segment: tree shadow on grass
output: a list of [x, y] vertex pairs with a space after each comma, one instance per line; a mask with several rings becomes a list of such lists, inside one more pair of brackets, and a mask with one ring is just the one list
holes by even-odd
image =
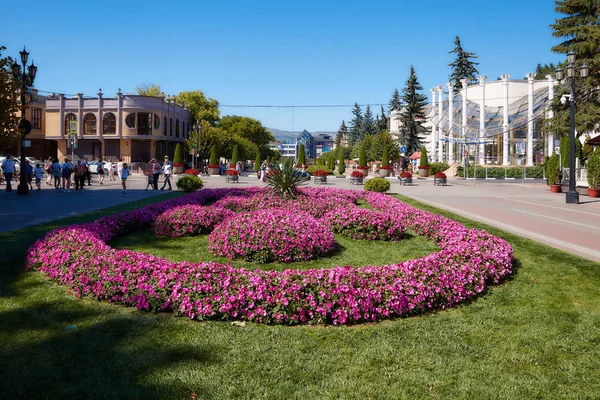
[[[191, 390], [201, 397], [209, 395], [208, 388], [191, 387], [169, 378], [169, 369], [184, 366], [194, 368], [221, 362], [218, 355], [222, 350], [200, 345], [185, 344], [165, 337], [165, 323], [171, 319], [163, 315], [142, 315], [138, 312], [122, 313], [109, 310], [95, 309], [81, 300], [34, 303], [27, 307], [0, 313], [0, 346], [0, 398], [7, 399], [31, 398], [78, 399], [94, 398], [111, 399], [189, 398]], [[166, 380], [156, 379], [157, 374]]]

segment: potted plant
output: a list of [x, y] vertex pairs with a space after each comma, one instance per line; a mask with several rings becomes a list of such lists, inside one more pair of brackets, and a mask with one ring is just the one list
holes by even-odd
[[356, 170], [352, 172], [350, 176], [350, 183], [353, 184], [362, 184], [365, 175], [360, 171], [358, 170]]
[[380, 165], [379, 172], [379, 176], [384, 178], [390, 176], [392, 171], [393, 166], [392, 168], [389, 164], [388, 150], [386, 146], [383, 151], [382, 160], [381, 167]]
[[191, 169], [187, 169], [184, 173], [186, 175], [192, 175], [199, 176], [200, 174], [200, 173], [197, 169], [193, 168], [189, 168]]
[[445, 173], [440, 171], [439, 171], [435, 173], [434, 178], [434, 185], [440, 186], [441, 185], [446, 185], [447, 183], [447, 177]]
[[340, 149], [339, 153], [338, 168], [338, 174], [340, 174], [336, 177], [345, 178], [345, 174], [344, 176], [345, 170], [345, 161], [344, 156], [343, 149]]
[[418, 168], [419, 172], [419, 177], [428, 177], [430, 173], [430, 166], [428, 160], [426, 147], [422, 145], [421, 150], [420, 164]]
[[367, 164], [365, 146], [364, 148], [364, 145], [360, 147], [359, 154], [359, 159], [357, 169], [358, 170], [363, 173], [364, 177], [368, 176], [369, 168]]
[[547, 169], [548, 183], [550, 186], [551, 192], [556, 193], [561, 192], [561, 188], [559, 176], [560, 160], [559, 155], [555, 154], [548, 159], [547, 165]]
[[301, 169], [303, 168], [306, 163], [305, 158], [305, 148], [304, 144], [300, 144], [298, 151], [297, 161], [296, 168]]
[[399, 178], [402, 185], [412, 185], [413, 183], [412, 179], [412, 175], [411, 173], [407, 171], [402, 171], [399, 177]]
[[184, 172], [184, 166], [182, 152], [182, 148], [180, 143], [177, 143], [175, 148], [175, 152], [173, 162], [173, 174], [180, 174]]
[[211, 152], [209, 161], [209, 165], [207, 166], [209, 175], [219, 175], [219, 167], [220, 167], [217, 160], [217, 151], [216, 146], [213, 145], [211, 148]]
[[326, 184], [327, 182], [327, 175], [328, 175], [327, 171], [321, 169], [317, 169], [313, 174], [314, 178], [314, 183], [319, 183]]
[[226, 182], [238, 182], [239, 174], [236, 169], [230, 169], [226, 170]]
[[587, 162], [587, 168], [588, 192], [589, 197], [599, 197], [600, 191], [599, 187], [600, 183], [600, 150], [594, 150], [589, 154]]

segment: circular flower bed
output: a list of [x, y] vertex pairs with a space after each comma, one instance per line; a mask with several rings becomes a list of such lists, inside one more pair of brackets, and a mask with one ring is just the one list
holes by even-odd
[[[50, 278], [66, 286], [77, 296], [89, 296], [146, 310], [172, 311], [195, 319], [244, 320], [266, 323], [299, 324], [346, 324], [413, 315], [436, 309], [443, 309], [473, 298], [484, 291], [487, 285], [499, 282], [512, 273], [513, 250], [505, 241], [482, 230], [468, 229], [456, 221], [411, 207], [384, 194], [372, 192], [355, 192], [376, 209], [403, 222], [414, 232], [431, 240], [439, 246], [440, 251], [421, 258], [387, 266], [341, 267], [317, 270], [287, 270], [283, 272], [239, 269], [212, 262], [201, 263], [173, 262], [147, 254], [114, 249], [105, 243], [119, 234], [149, 227], [160, 214], [175, 207], [187, 204], [204, 204], [241, 191], [237, 189], [206, 189], [175, 199], [149, 205], [140, 209], [102, 218], [92, 223], [71, 226], [52, 231], [30, 248], [27, 259], [28, 268], [40, 271]], [[326, 194], [328, 189], [320, 189], [317, 193]]]
[[267, 209], [257, 211], [240, 214], [228, 219], [222, 224], [216, 227], [209, 237], [208, 248], [214, 255], [225, 256], [231, 259], [241, 257], [248, 261], [263, 263], [275, 261], [284, 262], [305, 261], [327, 253], [335, 248], [335, 237], [325, 226], [305, 212], [292, 212], [282, 209]]
[[327, 225], [335, 232], [351, 238], [355, 240], [377, 240], [396, 241], [402, 239], [406, 229], [402, 221], [397, 218], [392, 218], [387, 214], [383, 212], [366, 209], [362, 209], [355, 207], [349, 207], [345, 208], [339, 208], [325, 214], [324, 219]]
[[221, 223], [225, 219], [234, 215], [234, 212], [224, 208], [208, 207], [197, 205], [187, 205], [176, 207], [158, 216], [153, 227], [155, 234], [176, 237], [211, 232], [217, 224]]

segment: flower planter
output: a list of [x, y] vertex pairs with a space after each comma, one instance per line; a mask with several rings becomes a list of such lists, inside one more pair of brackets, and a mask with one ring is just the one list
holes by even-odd
[[434, 178], [434, 185], [441, 186], [446, 186], [447, 184], [447, 178]]
[[552, 184], [554, 185], [550, 185], [551, 192], [554, 193], [560, 193], [561, 191], [561, 185], [557, 184]]
[[357, 170], [363, 173], [365, 177], [368, 176], [369, 170], [369, 168], [364, 169], [362, 168], [357, 168]]
[[389, 169], [380, 169], [379, 172], [379, 176], [385, 178], [385, 177], [389, 177], [391, 174], [391, 170]]
[[173, 174], [182, 174], [184, 171], [184, 166], [173, 166]]
[[600, 189], [596, 188], [588, 188], [588, 196], [591, 197], [596, 198], [600, 196]]
[[317, 184], [326, 184], [327, 182], [327, 176], [314, 176], [314, 183]]
[[419, 177], [428, 177], [430, 174], [430, 172], [429, 168], [419, 168], [418, 171]]
[[208, 174], [211, 175], [219, 175], [219, 168], [207, 168], [208, 170]]
[[239, 180], [239, 175], [235, 174], [237, 175], [226, 175], [226, 182], [237, 183]]
[[363, 184], [364, 177], [351, 177], [350, 180], [350, 184]]
[[399, 177], [401, 185], [413, 185], [413, 181], [411, 176], [411, 178], [405, 178]]

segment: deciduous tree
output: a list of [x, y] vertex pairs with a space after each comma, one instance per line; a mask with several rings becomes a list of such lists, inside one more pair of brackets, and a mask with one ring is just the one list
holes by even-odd
[[189, 91], [180, 92], [175, 98], [176, 103], [183, 103], [188, 109], [197, 121], [206, 121], [211, 125], [215, 126], [220, 117], [219, 104], [217, 100], [210, 98], [206, 98], [203, 92], [199, 90]]
[[5, 46], [0, 46], [0, 151], [4, 154], [11, 148], [17, 145], [20, 136], [16, 129], [18, 121], [16, 115], [18, 111], [17, 96], [17, 86], [14, 82], [10, 68], [12, 62], [12, 58], [2, 56], [2, 52], [6, 50]]

